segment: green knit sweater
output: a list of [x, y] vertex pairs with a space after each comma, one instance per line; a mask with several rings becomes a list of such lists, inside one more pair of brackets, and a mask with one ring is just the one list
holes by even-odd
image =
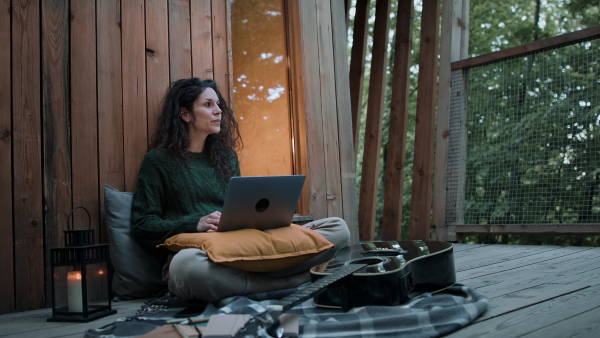
[[[147, 248], [154, 248], [168, 238], [179, 233], [196, 232], [196, 228], [200, 218], [216, 211], [221, 211], [229, 182], [218, 175], [216, 171], [209, 163], [209, 155], [205, 153], [186, 153], [189, 157], [186, 165], [184, 160], [166, 152], [153, 149], [146, 154], [141, 164], [132, 203], [131, 217], [133, 232], [138, 241]], [[232, 163], [236, 171], [236, 175], [240, 175], [239, 164], [236, 156], [232, 156]]]

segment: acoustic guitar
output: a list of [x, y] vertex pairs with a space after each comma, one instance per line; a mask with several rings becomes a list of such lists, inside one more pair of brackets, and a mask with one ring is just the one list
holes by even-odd
[[426, 292], [439, 292], [453, 285], [456, 279], [452, 244], [446, 242], [413, 240], [415, 241], [388, 241], [368, 242], [347, 247], [338, 251], [334, 260], [317, 266], [311, 269], [312, 282], [309, 286], [286, 297], [276, 304], [270, 306], [262, 313], [254, 316], [238, 329], [233, 330], [233, 337], [264, 337], [281, 336], [282, 332], [278, 332], [277, 326], [279, 315], [301, 302], [313, 297], [316, 305], [321, 307], [346, 309], [370, 305], [401, 305]]
[[317, 266], [311, 269], [311, 275], [314, 282], [349, 264], [367, 264], [365, 268], [331, 285], [315, 297], [315, 304], [320, 307], [348, 309], [355, 307], [371, 305], [401, 305], [426, 292], [439, 292], [451, 286], [456, 282], [456, 278], [452, 244], [447, 242], [415, 240], [411, 241], [380, 241], [363, 243], [351, 246], [338, 251], [334, 260]]

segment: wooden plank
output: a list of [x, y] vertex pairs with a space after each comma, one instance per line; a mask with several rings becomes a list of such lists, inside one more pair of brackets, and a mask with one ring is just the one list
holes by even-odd
[[493, 264], [500, 271], [503, 267], [502, 262], [513, 267], [518, 264], [532, 264], [539, 261], [548, 259], [550, 255], [556, 257], [564, 254], [565, 250], [561, 250], [561, 247], [545, 246], [541, 247], [537, 246], [523, 246], [519, 245], [511, 246], [510, 252], [503, 246], [498, 245], [489, 247], [485, 252], [479, 253], [475, 256], [465, 257], [461, 260], [461, 264], [455, 267], [458, 273], [482, 267], [487, 267]]
[[[84, 206], [89, 211], [91, 218], [91, 227], [97, 230], [98, 242], [107, 242], [106, 229], [99, 226], [100, 216], [98, 157], [98, 127], [96, 73], [96, 8], [94, 0], [72, 1], [70, 2], [71, 24], [71, 37], [70, 45], [76, 48], [70, 48], [71, 67], [70, 76], [71, 88], [70, 103], [71, 113], [72, 183], [73, 206]], [[80, 211], [73, 214], [74, 225], [82, 225], [85, 229], [88, 224], [87, 214]]]
[[359, 232], [361, 241], [373, 240], [375, 226], [379, 176], [379, 166], [380, 158], [384, 99], [387, 68], [388, 35], [390, 23], [390, 0], [382, 0], [376, 2], [376, 17], [374, 26], [371, 69], [365, 131], [359, 202]]
[[125, 186], [128, 191], [133, 191], [142, 159], [147, 150], [147, 122], [146, 99], [145, 51], [144, 24], [144, 4], [127, 1], [122, 1], [122, 52], [123, 86], [123, 113]]
[[311, 181], [311, 176], [308, 167], [308, 151], [307, 128], [305, 115], [307, 111], [305, 107], [305, 102], [308, 98], [305, 93], [304, 85], [305, 77], [303, 48], [305, 47], [302, 38], [302, 30], [299, 5], [298, 1], [290, 1], [287, 5], [287, 26], [288, 46], [289, 50], [288, 54], [290, 61], [289, 73], [290, 91], [295, 94], [290, 96], [290, 104], [292, 112], [292, 123], [294, 142], [293, 171], [297, 174], [307, 174], [307, 181], [302, 191], [297, 211], [301, 215], [309, 216], [312, 215], [311, 202], [313, 185]]
[[[521, 271], [523, 268], [528, 267], [534, 270], [542, 270], [544, 266], [550, 262], [561, 264], [566, 261], [577, 259], [582, 251], [589, 252], [585, 254], [593, 254], [593, 251], [588, 248], [572, 247], [557, 248], [555, 247], [551, 250], [543, 251], [544, 247], [539, 247], [538, 251], [533, 247], [533, 251], [521, 251], [517, 250], [517, 257], [513, 256], [509, 251], [501, 247], [501, 251], [494, 251], [497, 256], [507, 256], [507, 259], [484, 257], [480, 260], [468, 261], [464, 258], [460, 264], [462, 266], [457, 269], [457, 274], [464, 281], [478, 280], [480, 278], [490, 275], [490, 271], [496, 274], [513, 273], [513, 270]], [[494, 276], [487, 280], [491, 283], [498, 279]], [[518, 257], [521, 252], [523, 253], [522, 257]]]
[[319, 47], [318, 60], [320, 70], [321, 108], [321, 113], [324, 141], [322, 145], [323, 149], [326, 172], [326, 188], [327, 214], [330, 216], [343, 216], [341, 184], [341, 173], [339, 151], [339, 139], [337, 114], [338, 110], [336, 99], [335, 67], [333, 49], [331, 1], [316, 1], [317, 15], [318, 35], [318, 43]]
[[213, 57], [212, 34], [212, 18], [211, 1], [192, 1], [190, 4], [191, 26], [192, 60], [192, 66], [193, 76], [202, 79], [212, 79], [214, 75], [213, 70]]
[[[125, 190], [124, 156], [123, 151], [123, 122], [122, 89], [121, 46], [121, 9], [120, 0], [97, 1], [97, 14], [96, 18], [97, 34], [97, 63], [98, 121], [99, 167], [100, 185], [108, 184], [117, 189]], [[104, 190], [100, 189], [101, 199], [102, 206], [104, 201]]]
[[398, 2], [396, 33], [394, 47], [394, 67], [392, 73], [390, 114], [389, 118], [387, 155], [385, 173], [384, 204], [383, 208], [381, 240], [401, 240], [405, 164], [406, 150], [406, 138], [408, 121], [410, 78], [413, 22], [413, 0], [404, 0]]
[[439, 0], [423, 2], [423, 7], [421, 27], [419, 72], [414, 151], [412, 190], [410, 217], [410, 239], [430, 239], [430, 222], [432, 195], [433, 167], [435, 128], [436, 98], [437, 89], [438, 37], [440, 4]]
[[298, 120], [304, 115], [305, 123], [307, 158], [305, 160], [308, 166], [304, 172], [307, 176], [310, 199], [310, 212], [316, 219], [327, 217], [326, 187], [326, 172], [323, 149], [324, 138], [321, 114], [320, 71], [318, 64], [315, 60], [315, 56], [319, 54], [318, 39], [318, 29], [316, 0], [295, 0], [299, 20], [297, 41], [299, 45], [298, 56], [302, 71], [299, 75], [302, 81], [303, 95], [301, 95], [303, 111], [298, 112]]
[[170, 70], [170, 76], [172, 82], [184, 78], [190, 78], [192, 74], [191, 49], [190, 16], [190, 0], [168, 0], [169, 17], [168, 21], [169, 25], [169, 48]]
[[356, 188], [356, 159], [352, 134], [352, 123], [351, 98], [348, 74], [346, 9], [340, 1], [331, 1], [331, 7], [335, 73], [337, 116], [337, 121], [339, 133], [339, 139], [338, 143], [340, 156], [341, 184], [342, 192], [341, 199], [343, 210], [342, 218], [346, 221], [351, 233], [351, 243], [358, 243], [359, 236], [358, 231]]
[[14, 221], [14, 263], [16, 268], [15, 279], [16, 310], [20, 311], [45, 307], [44, 260], [43, 205], [42, 201], [43, 191], [42, 161], [41, 106], [41, 90], [40, 75], [41, 71], [40, 10], [39, 1], [13, 1], [11, 22], [12, 40], [12, 101], [14, 109], [12, 114], [13, 128], [13, 151], [14, 199], [13, 203]]
[[350, 84], [350, 94], [352, 114], [353, 140], [355, 154], [358, 150], [358, 148], [363, 92], [365, 62], [365, 58], [367, 47], [368, 23], [368, 19], [370, 15], [370, 0], [357, 0], [355, 5], [354, 30], [351, 52], [351, 57], [349, 74]]
[[577, 224], [525, 224], [495, 225], [458, 225], [454, 227], [455, 232], [466, 234], [486, 234], [490, 233], [501, 234], [593, 234], [600, 234], [600, 224], [596, 223]]
[[492, 298], [487, 311], [475, 321], [484, 321], [496, 317], [546, 301], [580, 291], [584, 290], [590, 286], [573, 283], [568, 285], [552, 283], [545, 283], [543, 284], [534, 286], [498, 297]]
[[448, 233], [448, 229], [445, 228], [446, 191], [447, 163], [448, 153], [449, 123], [452, 79], [451, 62], [460, 60], [461, 52], [468, 43], [462, 40], [462, 32], [468, 28], [461, 24], [465, 21], [463, 7], [467, 5], [462, 0], [453, 2], [448, 6], [442, 6], [442, 23], [440, 50], [438, 97], [438, 103], [436, 129], [434, 183], [432, 218], [432, 226], [435, 230], [432, 235], [433, 239], [446, 240], [456, 240], [456, 236]]
[[[451, 338], [476, 337], [506, 337], [521, 336], [532, 333], [537, 337], [544, 335], [536, 335], [537, 331], [556, 323], [561, 319], [570, 319], [564, 322], [564, 328], [566, 328], [568, 333], [566, 336], [574, 336], [585, 331], [571, 324], [570, 318], [597, 309], [600, 302], [600, 287], [596, 286], [587, 288], [526, 307], [488, 320], [479, 321], [470, 325], [447, 336]], [[511, 298], [506, 301], [519, 299], [517, 297]]]
[[600, 306], [595, 308], [594, 308], [559, 321], [534, 331], [529, 334], [521, 336], [525, 338], [530, 337], [566, 337], [573, 336], [578, 333], [583, 333], [587, 336], [592, 337], [596, 337], [600, 336], [600, 321], [597, 320], [600, 318]]
[[121, 318], [134, 316], [141, 307], [149, 299], [142, 299], [138, 300], [112, 302], [112, 309], [117, 310], [116, 314], [85, 323], [59, 322], [47, 322], [47, 318], [51, 317], [53, 312], [49, 308], [0, 316], [0, 325], [3, 331], [0, 335], [7, 336], [39, 338], [46, 337], [66, 337], [72, 335], [82, 338], [87, 330], [100, 328], [113, 322]]
[[[0, 190], [0, 228], [0, 297], [0, 314], [15, 311], [15, 300], [13, 238], [13, 209], [12, 152], [13, 129], [11, 125], [11, 48], [1, 48], [0, 53], [0, 186], [3, 186]], [[10, 11], [0, 11], [0, 46], [11, 46], [11, 28]], [[0, 8], [10, 8], [10, 0], [0, 0]]]
[[574, 275], [586, 271], [588, 263], [585, 261], [588, 259], [600, 258], [600, 251], [587, 250], [568, 254], [543, 261], [533, 264], [526, 264], [522, 266], [512, 266], [496, 272], [490, 273], [490, 268], [486, 269], [480, 269], [479, 274], [472, 273], [477, 269], [468, 271], [472, 275], [468, 278], [460, 280], [466, 284], [478, 288], [489, 297], [496, 297], [533, 286], [542, 284], [557, 279], [557, 275]]
[[[168, 10], [167, 3], [161, 0], [147, 0], [145, 8], [146, 67], [146, 88], [147, 98], [148, 144], [150, 144], [162, 106], [162, 100], [169, 85], [170, 80], [169, 65], [169, 49], [168, 38], [169, 34], [168, 17]], [[193, 2], [196, 3], [205, 3], [203, 2]]]
[[560, 47], [569, 44], [573, 44], [579, 41], [600, 36], [600, 25], [578, 31], [561, 35], [554, 37], [506, 49], [472, 58], [459, 61], [452, 63], [452, 69], [459, 69], [477, 66], [492, 62], [499, 61], [499, 60], [539, 51], [543, 49], [551, 49]]
[[213, 78], [218, 85], [219, 90], [227, 102], [231, 102], [230, 88], [231, 80], [231, 48], [229, 48], [230, 40], [228, 37], [230, 35], [229, 4], [229, 0], [212, 0], [211, 3], [212, 20], [213, 68], [214, 69]]
[[[48, 258], [50, 248], [64, 246], [62, 232], [67, 229], [68, 215], [72, 208], [71, 159], [69, 99], [69, 39], [68, 2], [61, 0], [42, 1], [42, 64], [43, 118], [42, 123], [44, 162], [43, 167], [44, 179], [44, 241], [45, 253]], [[50, 261], [46, 259], [46, 280], [50, 280], [52, 276]], [[52, 295], [51, 283], [45, 283], [46, 295]], [[51, 307], [52, 301], [51, 297], [46, 297], [46, 305]]]
[[469, 256], [475, 254], [475, 255], [479, 252], [483, 252], [490, 245], [486, 244], [470, 244], [452, 243], [455, 258], [465, 256]]

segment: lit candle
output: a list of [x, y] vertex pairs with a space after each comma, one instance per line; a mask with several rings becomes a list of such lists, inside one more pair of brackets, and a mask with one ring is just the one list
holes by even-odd
[[82, 299], [81, 272], [77, 271], [74, 271], [72, 272], [68, 272], [67, 280], [68, 284], [68, 306], [69, 312], [83, 312]]

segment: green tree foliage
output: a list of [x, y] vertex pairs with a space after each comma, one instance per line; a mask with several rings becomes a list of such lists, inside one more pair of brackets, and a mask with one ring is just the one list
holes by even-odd
[[[505, 109], [499, 112], [485, 107], [475, 108], [469, 120], [469, 132], [483, 137], [482, 141], [469, 148], [468, 175], [475, 180], [467, 188], [467, 209], [473, 212], [466, 221], [478, 224], [492, 224], [496, 222], [521, 223], [517, 210], [527, 209], [533, 202], [541, 204], [528, 217], [537, 223], [599, 222], [600, 212], [599, 190], [600, 156], [583, 156], [586, 152], [599, 150], [590, 143], [598, 141], [599, 103], [590, 99], [598, 91], [598, 60], [593, 58], [578, 64], [561, 64], [573, 54], [589, 52], [585, 48], [598, 48], [598, 44], [539, 55], [533, 58], [516, 60], [516, 64], [499, 67], [483, 67], [469, 74], [477, 89], [469, 94], [469, 105], [486, 100]], [[473, 57], [594, 26], [600, 24], [600, 5], [597, 1], [583, 0], [515, 0], [511, 1], [471, 0], [469, 23], [469, 54]], [[403, 206], [403, 238], [407, 238], [410, 206], [414, 134], [417, 88], [421, 1], [417, 0], [415, 4], [409, 116]], [[599, 236], [467, 236], [468, 242], [505, 242], [527, 244], [600, 245]], [[381, 158], [377, 227], [380, 222], [383, 206], [383, 188], [390, 95], [388, 91], [386, 98]], [[363, 99], [362, 129], [365, 123], [370, 55], [369, 49]], [[569, 73], [568, 83], [559, 82], [555, 76], [543, 73], [547, 68]], [[358, 149], [357, 180], [359, 186], [363, 142], [361, 133]], [[392, 1], [391, 29], [395, 30], [397, 1]], [[393, 34], [391, 35], [388, 85], [391, 81]], [[501, 84], [509, 76], [523, 76], [522, 80], [515, 83]], [[527, 185], [526, 193], [511, 194], [511, 183], [513, 189]], [[375, 13], [375, 0], [371, 2], [371, 34]], [[569, 199], [577, 201], [592, 201], [569, 206], [565, 204]], [[550, 195], [553, 190], [562, 192], [559, 199]], [[522, 152], [526, 150], [533, 153], [526, 160]], [[349, 31], [349, 46], [353, 34]], [[560, 121], [549, 116], [561, 116]], [[566, 140], [566, 144], [561, 144], [558, 140]], [[543, 124], [543, 133], [538, 132]], [[503, 184], [509, 188], [500, 188]]]
[[[469, 137], [465, 215], [465, 224], [560, 224], [600, 222], [600, 147], [598, 131], [600, 127], [600, 67], [598, 60], [600, 41], [593, 41], [476, 68], [469, 70], [469, 110], [468, 125]], [[599, 4], [587, 1], [515, 1], [508, 3], [480, 0], [471, 2], [470, 52], [473, 56], [487, 53], [578, 30], [600, 24], [598, 13]], [[498, 242], [526, 244], [600, 245], [599, 236], [501, 236], [466, 236], [471, 242]]]

